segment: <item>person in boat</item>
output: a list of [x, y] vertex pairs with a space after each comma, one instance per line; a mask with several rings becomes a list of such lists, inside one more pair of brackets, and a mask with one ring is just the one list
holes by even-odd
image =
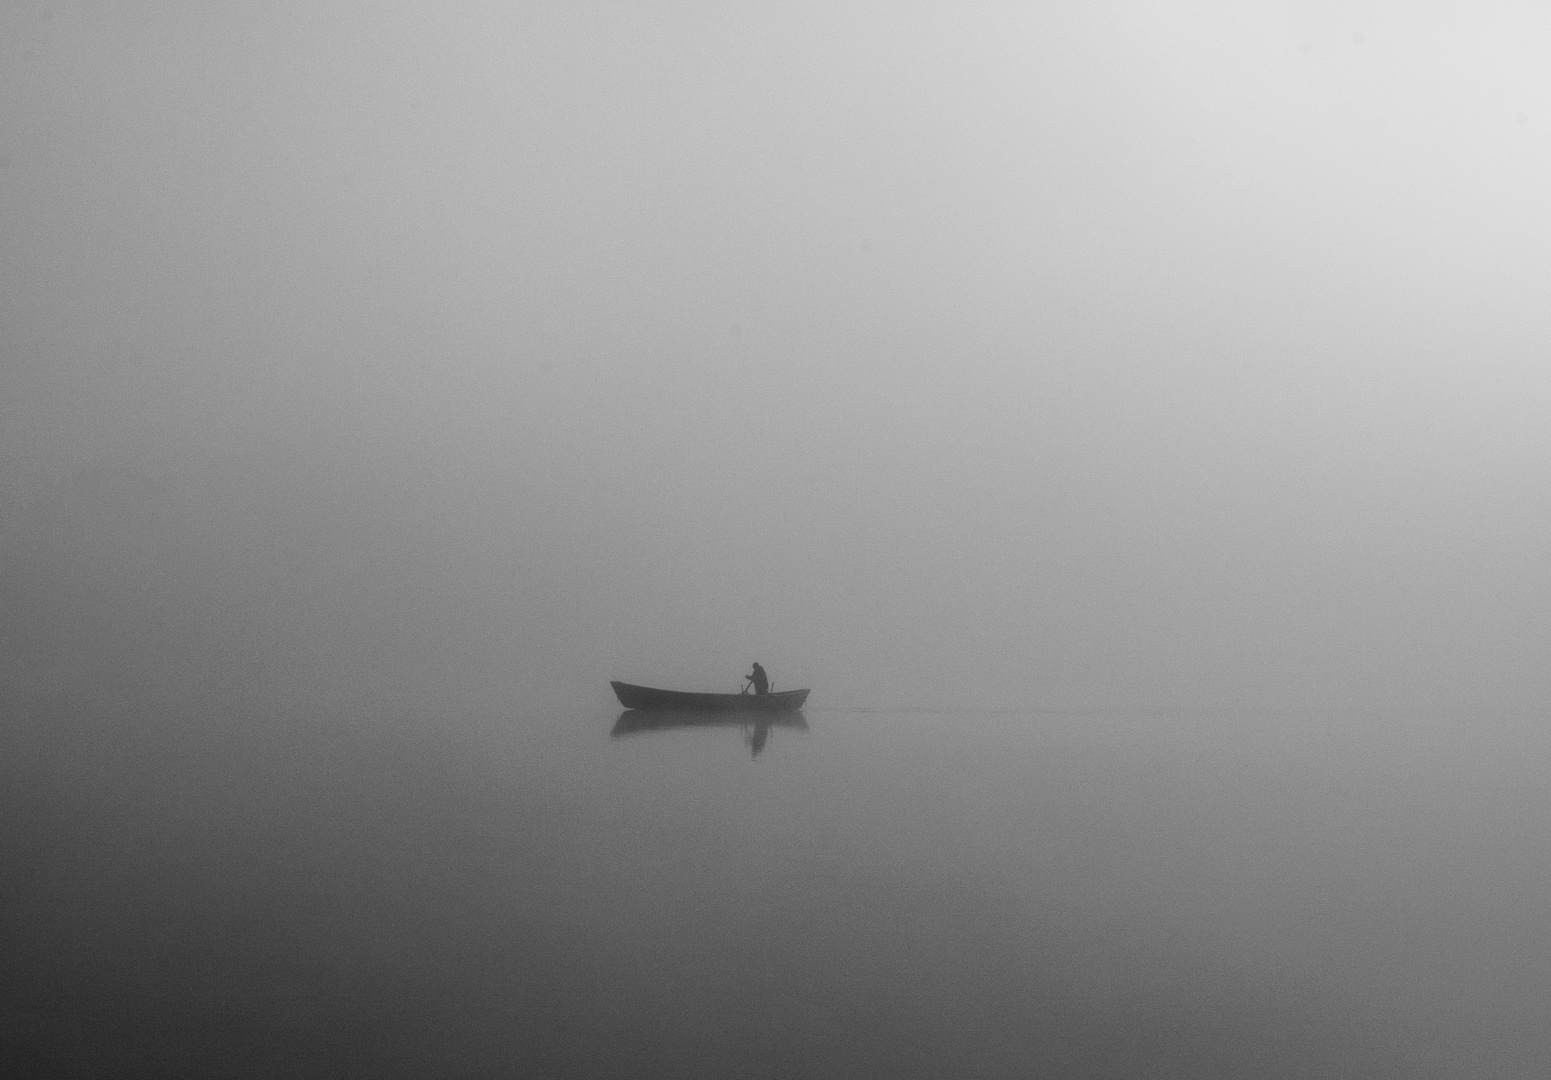
[[768, 693], [769, 685], [765, 670], [757, 661], [752, 664], [752, 673], [746, 677], [746, 681], [751, 682], [756, 695], [763, 695]]

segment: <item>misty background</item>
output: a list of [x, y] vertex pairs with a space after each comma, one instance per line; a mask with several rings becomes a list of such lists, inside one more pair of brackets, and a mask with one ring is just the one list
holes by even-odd
[[[1527, 4], [9, 3], [0, 7], [0, 865], [0, 1065], [25, 1076], [1026, 1076], [1526, 1076], [1550, 1056], [1551, 736], [1551, 10]], [[781, 689], [812, 688], [806, 724], [755, 736], [732, 725], [623, 732], [606, 680], [729, 693], [757, 659]]]
[[550, 700], [602, 689], [604, 678], [723, 690], [757, 657], [781, 686], [812, 685], [815, 704], [1022, 706], [1436, 704], [1537, 705], [1545, 700], [1551, 607], [1551, 304], [1551, 17], [1534, 5], [498, 5], [7, 4], [0, 67], [0, 432], [7, 684], [72, 683], [109, 665], [159, 687], [282, 687], [308, 669], [406, 693], [428, 667]]

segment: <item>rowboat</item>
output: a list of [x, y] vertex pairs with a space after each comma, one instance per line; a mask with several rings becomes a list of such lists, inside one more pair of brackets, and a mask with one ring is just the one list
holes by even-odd
[[799, 710], [811, 691], [803, 689], [760, 695], [751, 693], [733, 694], [698, 693], [667, 690], [645, 687], [611, 680], [611, 685], [621, 705], [628, 709], [645, 710], [677, 710], [782, 712]]

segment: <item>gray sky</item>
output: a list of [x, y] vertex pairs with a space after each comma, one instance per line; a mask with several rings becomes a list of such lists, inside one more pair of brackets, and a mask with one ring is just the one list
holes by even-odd
[[756, 657], [781, 685], [813, 685], [815, 704], [1114, 704], [1543, 703], [1551, 667], [1551, 12], [1526, 4], [1135, 5], [11, 3], [0, 14], [0, 465], [10, 669], [63, 678], [53, 643], [82, 640], [162, 677], [255, 679], [252, 655], [306, 656], [327, 672], [438, 663], [560, 703], [611, 678], [728, 690]]

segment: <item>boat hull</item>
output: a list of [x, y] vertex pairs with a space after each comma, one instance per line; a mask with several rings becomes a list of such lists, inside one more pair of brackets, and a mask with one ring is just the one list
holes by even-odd
[[628, 709], [645, 710], [685, 710], [719, 712], [785, 712], [799, 710], [808, 698], [809, 690], [803, 689], [762, 695], [752, 694], [718, 694], [675, 691], [639, 686], [611, 680], [611, 685], [621, 705]]

